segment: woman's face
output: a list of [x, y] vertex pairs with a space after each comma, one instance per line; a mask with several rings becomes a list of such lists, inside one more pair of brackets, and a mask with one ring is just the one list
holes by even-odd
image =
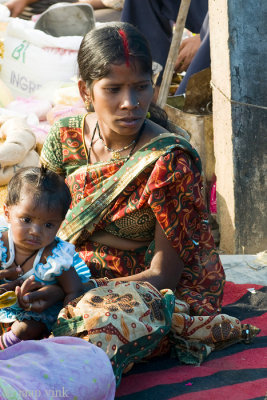
[[[124, 136], [136, 135], [141, 127], [146, 117], [147, 112], [153, 96], [153, 91], [151, 78], [150, 74], [142, 71], [139, 63], [135, 62], [128, 66], [124, 64], [117, 65], [113, 64], [108, 75], [102, 79], [94, 81], [92, 86], [90, 98], [97, 116], [101, 132], [107, 135], [111, 135], [115, 133]], [[82, 80], [79, 84], [81, 95], [85, 99], [80, 86], [86, 86]], [[87, 96], [89, 94], [89, 90], [85, 88]]]

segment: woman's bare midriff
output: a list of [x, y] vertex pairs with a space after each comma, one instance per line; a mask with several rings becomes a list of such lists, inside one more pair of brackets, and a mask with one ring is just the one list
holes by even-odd
[[150, 241], [139, 241], [122, 238], [115, 236], [110, 233], [103, 231], [99, 231], [94, 233], [91, 237], [91, 241], [93, 242], [94, 241], [104, 245], [122, 250], [128, 251], [135, 250], [142, 247], [150, 245]]

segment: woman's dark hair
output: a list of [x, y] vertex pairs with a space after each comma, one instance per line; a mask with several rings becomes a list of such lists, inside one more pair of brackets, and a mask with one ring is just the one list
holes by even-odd
[[[117, 65], [128, 62], [137, 61], [144, 73], [148, 73], [152, 76], [152, 58], [150, 48], [147, 40], [139, 30], [129, 23], [117, 22], [112, 22], [96, 28], [88, 32], [82, 40], [78, 54], [78, 58], [79, 74], [82, 80], [86, 83], [88, 88], [91, 88], [94, 80], [99, 80], [107, 76], [110, 71], [111, 65]], [[166, 128], [167, 126], [167, 113], [154, 104], [149, 109], [151, 115], [150, 119]]]
[[6, 202], [6, 206], [12, 206], [19, 203], [22, 190], [27, 187], [27, 189], [33, 196], [37, 207], [41, 205], [46, 206], [48, 210], [55, 209], [61, 209], [62, 213], [62, 220], [65, 216], [71, 203], [71, 195], [68, 187], [62, 177], [42, 166], [41, 168], [37, 167], [28, 167], [20, 169], [11, 179], [8, 185], [8, 192]]
[[[111, 64], [121, 64], [126, 62], [128, 55], [131, 62], [133, 58], [140, 63], [143, 72], [148, 73], [152, 76], [152, 58], [148, 42], [144, 36], [131, 24], [119, 22], [112, 22], [96, 28], [88, 32], [82, 40], [78, 54], [78, 59], [79, 73], [82, 80], [90, 87], [94, 80], [98, 80], [104, 78], [110, 71]], [[126, 39], [126, 46], [122, 34], [123, 33]]]

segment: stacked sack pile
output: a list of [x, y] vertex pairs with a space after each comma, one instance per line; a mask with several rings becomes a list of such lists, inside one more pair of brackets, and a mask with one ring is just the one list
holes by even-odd
[[1, 21], [1, 9], [0, 11], [0, 209], [6, 194], [6, 185], [18, 168], [39, 164], [39, 155], [43, 144], [52, 124], [58, 119], [71, 115], [82, 114], [86, 112], [79, 94], [77, 86], [77, 53], [83, 36], [70, 36], [54, 37], [34, 28], [34, 22], [22, 20], [18, 18], [6, 18], [3, 25]]

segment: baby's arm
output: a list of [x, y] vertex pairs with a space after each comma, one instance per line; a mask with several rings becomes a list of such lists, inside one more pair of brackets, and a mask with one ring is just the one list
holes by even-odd
[[4, 259], [4, 255], [6, 255], [6, 258], [9, 251], [8, 238], [8, 234], [7, 230], [3, 232], [1, 227], [0, 234], [0, 282], [1, 284], [3, 280], [5, 284], [5, 280], [11, 281], [15, 281], [19, 279], [23, 274], [23, 272], [22, 268], [18, 265], [14, 265], [15, 263], [11, 266], [4, 268], [1, 266], [1, 262], [6, 260]]
[[59, 276], [58, 275], [57, 280], [59, 284], [63, 290], [65, 294], [64, 305], [68, 304], [71, 301], [80, 296], [84, 292], [83, 285], [74, 267], [71, 267], [69, 270], [65, 271]]

